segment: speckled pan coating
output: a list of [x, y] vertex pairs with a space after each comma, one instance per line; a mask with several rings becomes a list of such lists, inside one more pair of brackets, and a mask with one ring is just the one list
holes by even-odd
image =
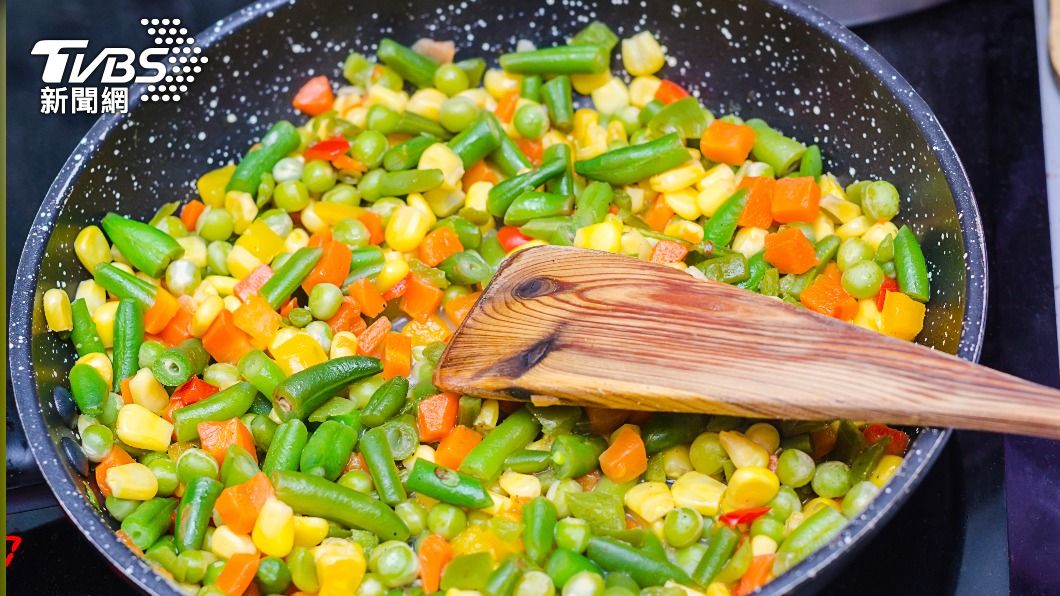
[[[236, 159], [276, 118], [302, 119], [289, 107], [293, 91], [312, 74], [336, 75], [346, 54], [354, 48], [369, 53], [384, 34], [408, 42], [422, 36], [456, 40], [460, 56], [495, 56], [525, 37], [543, 45], [562, 40], [593, 18], [605, 20], [622, 36], [644, 28], [658, 33], [671, 61], [665, 74], [689, 89], [717, 114], [734, 111], [746, 117], [761, 117], [791, 136], [820, 143], [828, 168], [846, 178], [880, 176], [895, 182], [904, 197], [902, 216], [922, 239], [931, 268], [933, 295], [922, 342], [976, 361], [982, 341], [986, 295], [986, 269], [980, 222], [969, 184], [952, 147], [932, 113], [901, 76], [861, 40], [812, 8], [798, 3], [773, 0], [591, 3], [565, 0], [445, 3], [392, 0], [385, 2], [277, 2], [253, 4], [195, 37], [208, 60], [180, 102], [135, 104], [127, 117], [103, 117], [88, 133], [58, 175], [35, 220], [21, 261], [11, 307], [10, 364], [19, 412], [38, 463], [64, 509], [101, 552], [142, 590], [166, 595], [178, 592], [114, 537], [112, 521], [94, 509], [85, 495], [96, 490], [61, 454], [60, 441], [74, 434], [52, 401], [53, 390], [64, 383], [74, 354], [69, 345], [46, 332], [40, 306], [43, 290], [57, 285], [71, 291], [86, 274], [73, 254], [72, 243], [79, 228], [112, 210], [147, 218], [162, 202], [194, 197], [194, 180], [201, 172]], [[766, 593], [814, 591], [823, 577], [838, 571], [835, 563], [891, 516], [935, 460], [949, 431], [925, 428], [914, 441], [907, 462], [879, 499], [834, 542], [770, 585]]]

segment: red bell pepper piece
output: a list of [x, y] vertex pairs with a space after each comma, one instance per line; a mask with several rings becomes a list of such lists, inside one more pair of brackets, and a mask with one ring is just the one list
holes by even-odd
[[239, 298], [242, 302], [246, 302], [249, 297], [257, 293], [260, 289], [272, 276], [273, 272], [268, 265], [261, 264], [247, 276], [234, 285], [233, 294]]
[[903, 455], [908, 447], [909, 437], [907, 433], [881, 424], [869, 424], [863, 431], [863, 435], [867, 443], [872, 444], [881, 440], [885, 437], [890, 437], [890, 442], [884, 447], [884, 453], [891, 455]]
[[506, 252], [510, 252], [519, 246], [531, 241], [531, 238], [521, 233], [517, 227], [513, 226], [504, 226], [497, 231], [497, 239]]
[[340, 136], [336, 136], [331, 138], [323, 140], [311, 146], [303, 153], [303, 157], [307, 160], [324, 160], [329, 161], [346, 153], [350, 147], [350, 142], [344, 137]]
[[662, 80], [656, 92], [654, 98], [666, 105], [688, 96], [688, 92], [678, 85], [668, 80]]
[[751, 508], [729, 512], [718, 516], [718, 521], [723, 524], [733, 527], [751, 523], [755, 520], [767, 514], [772, 508], [768, 506]]
[[893, 278], [885, 277], [880, 289], [877, 295], [876, 300], [877, 309], [881, 311], [883, 310], [885, 300], [888, 292], [898, 291], [899, 289], [897, 281]]
[[219, 392], [219, 388], [197, 377], [192, 377], [173, 392], [171, 399], [178, 400], [184, 405], [190, 405], [209, 397]]

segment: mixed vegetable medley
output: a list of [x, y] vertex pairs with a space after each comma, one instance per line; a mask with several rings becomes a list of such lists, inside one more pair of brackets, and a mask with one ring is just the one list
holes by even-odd
[[[749, 594], [800, 562], [866, 508], [900, 465], [910, 437], [898, 428], [855, 422], [767, 421], [570, 407], [543, 408], [442, 392], [432, 384], [432, 373], [447, 340], [507, 254], [547, 242], [625, 254], [728, 283], [909, 341], [920, 332], [930, 289], [923, 254], [911, 229], [891, 223], [900, 207], [898, 190], [887, 181], [857, 181], [845, 187], [823, 170], [820, 150], [787, 137], [762, 120], [715, 116], [676, 83], [658, 77], [666, 56], [650, 31], [620, 40], [605, 24], [594, 22], [561, 46], [537, 50], [525, 40], [490, 69], [481, 57], [455, 61], [453, 44], [422, 39], [411, 48], [384, 38], [373, 60], [355, 52], [345, 61], [341, 83], [317, 75], [296, 93], [292, 105], [310, 118], [299, 126], [280, 120], [237, 162], [199, 177], [197, 199], [165, 205], [147, 224], [112, 213], [78, 233], [74, 250], [89, 274], [71, 299], [65, 288], [49, 289], [43, 299], [48, 328], [68, 335], [79, 357], [68, 374], [81, 445], [122, 540], [192, 594], [681, 595]], [[611, 56], [618, 43], [626, 73], [611, 74]]]

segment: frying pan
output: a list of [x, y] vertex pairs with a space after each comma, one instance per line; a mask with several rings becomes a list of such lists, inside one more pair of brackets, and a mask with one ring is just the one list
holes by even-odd
[[[68, 343], [47, 332], [41, 306], [43, 290], [57, 286], [71, 289], [85, 274], [71, 248], [77, 231], [112, 210], [147, 219], [162, 202], [193, 197], [195, 179], [204, 171], [236, 159], [277, 118], [299, 119], [290, 106], [292, 93], [312, 74], [335, 75], [349, 50], [371, 52], [384, 34], [408, 42], [423, 36], [456, 41], [461, 55], [495, 56], [525, 37], [543, 45], [561, 41], [595, 17], [605, 21], [623, 36], [644, 28], [657, 33], [672, 59], [665, 75], [698, 95], [714, 112], [760, 117], [794, 137], [819, 143], [831, 169], [845, 179], [879, 177], [892, 180], [903, 193], [902, 217], [920, 237], [931, 268], [933, 294], [920, 342], [977, 361], [983, 336], [986, 295], [986, 266], [981, 225], [970, 185], [951, 144], [927, 106], [902, 77], [863, 41], [813, 8], [790, 0], [711, 0], [620, 4], [546, 0], [463, 1], [454, 4], [409, 0], [343, 2], [271, 0], [240, 10], [196, 37], [206, 61], [180, 102], [139, 102], [143, 88], [132, 88], [129, 114], [104, 117], [89, 131], [57, 176], [35, 219], [21, 259], [11, 304], [10, 366], [18, 411], [36, 459], [58, 501], [76, 525], [117, 570], [145, 592], [177, 595], [177, 589], [115, 537], [116, 524], [93, 503], [103, 501], [74, 438], [75, 414], [64, 385], [75, 355]], [[764, 589], [766, 593], [814, 592], [839, 570], [841, 562], [893, 514], [927, 472], [949, 437], [948, 430], [928, 428], [917, 431], [905, 463], [877, 500], [830, 543]]]

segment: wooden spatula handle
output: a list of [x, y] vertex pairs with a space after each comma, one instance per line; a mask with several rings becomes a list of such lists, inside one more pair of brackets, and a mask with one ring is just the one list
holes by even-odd
[[445, 389], [478, 396], [642, 410], [703, 412], [753, 417], [812, 420], [842, 418], [924, 426], [943, 426], [1060, 438], [1060, 392], [913, 343], [900, 341], [724, 284], [699, 281], [678, 270], [607, 253], [559, 247], [540, 247], [524, 250], [506, 261], [445, 351], [436, 372], [435, 385]]

